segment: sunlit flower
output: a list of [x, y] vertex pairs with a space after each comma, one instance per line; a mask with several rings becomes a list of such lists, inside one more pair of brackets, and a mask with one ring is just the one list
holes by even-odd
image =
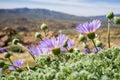
[[96, 53], [102, 50], [102, 48], [101, 47], [97, 47], [98, 51], [97, 52], [96, 48], [93, 48], [93, 52]]
[[95, 37], [95, 32], [101, 25], [101, 21], [99, 20], [93, 20], [93, 21], [88, 23], [88, 22], [83, 24], [79, 24], [76, 28], [77, 31], [81, 33], [87, 34], [87, 37], [91, 40], [92, 40], [93, 43], [97, 51], [98, 52], [97, 48], [96, 47], [96, 45], [94, 41]]
[[3, 52], [7, 52], [7, 48], [3, 47], [5, 48], [0, 48], [0, 52], [5, 53]]
[[90, 39], [94, 39], [95, 37], [95, 32], [101, 25], [101, 21], [97, 20], [93, 20], [92, 22], [88, 23], [88, 22], [83, 24], [79, 24], [76, 29], [78, 32], [87, 34], [88, 38]]
[[58, 38], [53, 37], [49, 39], [47, 38], [42, 41], [40, 41], [39, 46], [43, 49], [48, 53], [52, 53], [52, 50], [59, 49], [59, 47], [61, 51], [63, 48], [63, 44], [67, 41], [67, 37], [65, 35], [61, 34], [57, 37]]
[[95, 32], [101, 25], [101, 21], [97, 20], [93, 20], [92, 22], [88, 23], [88, 22], [83, 24], [79, 24], [76, 29], [78, 32], [87, 34], [93, 32]]
[[56, 53], [56, 55], [60, 53], [60, 51], [66, 51], [66, 50], [63, 46], [64, 43], [67, 42], [67, 47], [65, 48], [69, 49], [73, 47], [74, 41], [72, 40], [68, 40], [68, 39], [64, 34], [60, 34], [60, 35], [57, 36], [59, 37], [52, 37], [49, 39], [50, 38], [46, 38], [39, 42], [39, 43], [36, 47], [32, 47], [30, 48], [29, 46], [28, 50], [32, 53], [30, 54], [37, 56], [44, 54], [49, 54], [54, 53], [52, 54]]

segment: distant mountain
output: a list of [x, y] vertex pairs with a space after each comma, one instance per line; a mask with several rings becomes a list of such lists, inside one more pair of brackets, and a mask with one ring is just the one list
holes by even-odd
[[84, 21], [88, 19], [87, 17], [82, 17], [71, 15], [64, 13], [54, 11], [45, 9], [36, 9], [22, 8], [17, 8], [15, 9], [0, 9], [0, 20], [3, 19], [13, 18], [17, 18], [21, 17], [19, 18], [23, 17], [21, 18], [34, 19], [39, 19], [37, 20], [42, 19], [49, 19], [64, 20], [71, 20], [72, 22], [72, 20], [76, 21], [83, 20]]
[[90, 20], [90, 18], [81, 16], [81, 17], [68, 14], [60, 12], [52, 11], [53, 10], [41, 9], [37, 9], [21, 8], [18, 8], [14, 9], [0, 9], [0, 28], [6, 27], [10, 27], [17, 28], [17, 30], [21, 30], [24, 31], [22, 30], [28, 31], [39, 30], [35, 27], [41, 25], [41, 23], [45, 21], [50, 27], [51, 25], [50, 29], [61, 29], [72, 28], [76, 26], [76, 23], [77, 25], [80, 21], [81, 23], [89, 20]]
[[[3, 20], [11, 18], [19, 18], [34, 19], [32, 20], [36, 19], [40, 20], [38, 19], [42, 20], [40, 19], [47, 20], [45, 19], [50, 20], [48, 19], [52, 20], [50, 19], [62, 20], [77, 21], [87, 21], [93, 19], [99, 19], [103, 21], [106, 21], [106, 16], [105, 15], [95, 16], [86, 17], [82, 16], [77, 16], [64, 13], [50, 10], [46, 9], [36, 9], [22, 8], [18, 8], [14, 9], [0, 9], [0, 20]], [[116, 14], [116, 16], [120, 16], [120, 14]]]
[[[17, 8], [15, 9], [0, 9], [0, 28], [7, 27], [5, 26], [9, 27], [13, 27], [18, 29], [19, 30], [24, 31], [22, 30], [28, 31], [33, 30], [37, 30], [36, 26], [41, 25], [41, 23], [45, 21], [50, 27], [51, 25], [50, 29], [66, 29], [66, 28], [68, 29], [75, 28], [75, 26], [79, 23], [81, 23], [95, 19], [98, 19], [102, 21], [102, 26], [107, 26], [107, 21], [105, 15], [99, 16], [93, 16], [87, 17], [81, 16], [77, 16], [64, 13], [50, 10], [44, 9], [37, 9], [21, 8]], [[116, 16], [120, 16], [120, 14], [119, 14]]]

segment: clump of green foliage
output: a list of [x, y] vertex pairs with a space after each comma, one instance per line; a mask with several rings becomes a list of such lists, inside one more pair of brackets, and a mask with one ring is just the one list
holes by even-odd
[[[1, 76], [1, 80], [9, 79], [10, 80], [16, 79], [19, 80], [119, 80], [120, 78], [120, 48], [115, 47], [111, 47], [113, 48], [106, 49], [99, 52], [95, 54], [95, 53], [86, 54], [81, 52], [77, 52], [75, 51], [72, 53], [65, 53], [60, 55], [53, 59], [53, 58], [47, 55], [39, 56], [36, 60], [37, 65], [36, 66], [34, 69], [29, 68], [29, 70], [28, 71], [24, 71], [20, 73], [15, 71], [10, 74], [11, 75], [6, 78]], [[65, 57], [60, 57], [63, 56]]]

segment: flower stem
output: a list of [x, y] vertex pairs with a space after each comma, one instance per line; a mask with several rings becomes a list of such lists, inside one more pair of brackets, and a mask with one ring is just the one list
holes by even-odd
[[108, 46], [110, 49], [110, 30], [111, 20], [108, 19]]
[[45, 38], [47, 35], [45, 29], [44, 32]]
[[98, 51], [97, 47], [93, 39], [91, 39], [93, 43], [95, 48], [96, 48], [97, 51], [96, 54]]
[[30, 55], [31, 55], [34, 60], [35, 60], [35, 58], [26, 47], [19, 43], [17, 45], [21, 46], [23, 48], [27, 51], [28, 51]]
[[42, 40], [42, 38], [40, 37], [41, 42]]
[[35, 60], [35, 57], [28, 51], [30, 55], [31, 55], [34, 60]]
[[8, 58], [11, 64], [13, 65], [13, 63], [11, 59], [9, 58]]
[[68, 48], [66, 47], [67, 52], [69, 52]]

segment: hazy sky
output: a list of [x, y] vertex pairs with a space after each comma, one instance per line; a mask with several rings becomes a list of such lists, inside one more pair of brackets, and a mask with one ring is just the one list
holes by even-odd
[[120, 13], [120, 0], [0, 0], [0, 8], [21, 8], [25, 7], [32, 8], [43, 8], [53, 10], [67, 13], [76, 15], [81, 16], [86, 16], [99, 15], [103, 15], [107, 13], [108, 11], [112, 11], [117, 14]]

